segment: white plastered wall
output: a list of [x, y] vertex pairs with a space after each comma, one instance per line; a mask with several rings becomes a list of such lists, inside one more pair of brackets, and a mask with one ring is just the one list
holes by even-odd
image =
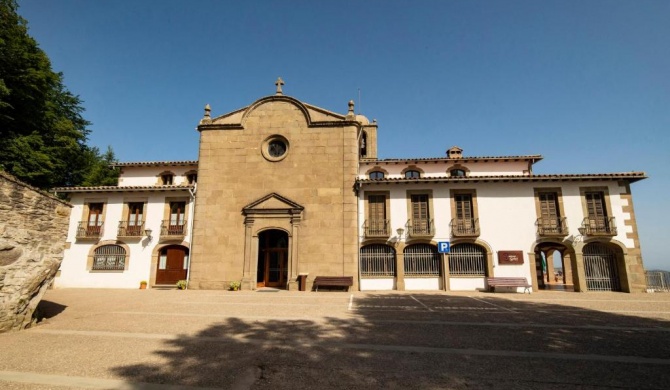
[[160, 167], [150, 166], [122, 167], [122, 173], [119, 177], [119, 186], [152, 186], [157, 184], [159, 180], [159, 175], [164, 172], [171, 172], [175, 174], [173, 185], [184, 185], [188, 184], [186, 173], [197, 170], [197, 165], [191, 166], [164, 166]]
[[[632, 249], [634, 242], [625, 235], [633, 229], [624, 225], [624, 221], [630, 217], [628, 213], [624, 213], [622, 207], [627, 205], [627, 201], [622, 199], [620, 195], [625, 189], [614, 182], [550, 182], [544, 183], [522, 182], [511, 183], [417, 184], [381, 184], [367, 185], [362, 189], [359, 199], [359, 221], [361, 221], [359, 235], [363, 241], [364, 233], [361, 222], [365, 221], [364, 191], [390, 191], [390, 212], [391, 244], [399, 239], [405, 241], [407, 237], [398, 237], [396, 233], [397, 228], [404, 228], [408, 219], [407, 208], [407, 190], [423, 190], [432, 191], [433, 215], [436, 233], [431, 241], [454, 241], [450, 237], [451, 205], [450, 190], [464, 189], [475, 190], [480, 230], [479, 240], [485, 242], [490, 248], [493, 254], [493, 276], [504, 277], [524, 277], [531, 283], [531, 267], [529, 254], [537, 240], [535, 223], [538, 217], [536, 213], [534, 188], [561, 188], [564, 216], [568, 218], [569, 234], [565, 239], [570, 241], [583, 239], [578, 231], [585, 216], [580, 188], [607, 188], [612, 216], [616, 218], [617, 234], [613, 239]], [[473, 290], [485, 288], [484, 278], [450, 277], [450, 290]], [[498, 265], [498, 251], [522, 251], [524, 262], [520, 265]], [[421, 284], [415, 286], [415, 282], [406, 280], [406, 290], [429, 288]]]
[[[54, 288], [139, 288], [140, 281], [145, 280], [150, 282], [152, 255], [159, 241], [161, 223], [164, 216], [165, 197], [188, 197], [188, 191], [171, 193], [153, 192], [114, 193], [74, 194], [70, 198], [73, 206], [71, 214], [67, 240], [70, 244], [70, 248], [66, 249], [59, 273], [54, 282]], [[144, 214], [145, 222], [145, 229], [151, 229], [153, 233], [151, 241], [145, 236], [139, 239], [120, 241], [130, 249], [126, 256], [127, 269], [123, 271], [92, 271], [87, 263], [91, 249], [99, 244], [95, 241], [77, 240], [76, 235], [78, 223], [86, 218], [83, 212], [87, 198], [105, 202], [103, 235], [99, 242], [105, 241], [112, 243], [117, 242], [117, 229], [120, 221], [125, 219], [123, 215], [124, 202], [141, 200], [148, 200]], [[187, 236], [184, 241], [189, 241]]]

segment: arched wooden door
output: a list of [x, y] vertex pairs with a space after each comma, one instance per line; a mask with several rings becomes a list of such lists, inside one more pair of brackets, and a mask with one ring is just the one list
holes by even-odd
[[257, 277], [257, 287], [267, 287], [286, 288], [288, 277], [288, 234], [280, 230], [273, 229], [259, 233], [259, 251]]
[[171, 245], [160, 249], [156, 275], [156, 284], [175, 284], [177, 281], [186, 279], [189, 264], [188, 263], [188, 248], [178, 245]]

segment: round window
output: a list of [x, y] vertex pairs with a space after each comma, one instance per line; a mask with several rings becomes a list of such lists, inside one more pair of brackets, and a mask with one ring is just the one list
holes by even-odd
[[286, 144], [280, 140], [273, 140], [269, 142], [268, 147], [268, 154], [272, 157], [276, 157], [274, 158], [280, 157], [286, 153]]
[[288, 141], [283, 136], [277, 135], [273, 135], [265, 140], [262, 145], [261, 150], [263, 155], [267, 160], [275, 162], [281, 160], [286, 157], [289, 147]]

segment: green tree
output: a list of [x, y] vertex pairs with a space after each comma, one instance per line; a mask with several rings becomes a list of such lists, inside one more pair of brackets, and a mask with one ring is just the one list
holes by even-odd
[[89, 151], [90, 155], [89, 156], [90, 160], [88, 165], [90, 168], [83, 179], [82, 186], [113, 186], [117, 185], [119, 172], [118, 169], [113, 169], [109, 167], [116, 162], [116, 158], [112, 149], [108, 147], [107, 151], [101, 155], [98, 148], [91, 148]]
[[[0, 0], [0, 140], [0, 167], [32, 185], [42, 188], [79, 185], [86, 180], [89, 185], [100, 185], [91, 178], [98, 177], [109, 183], [107, 176], [90, 172], [100, 169], [100, 165], [106, 161], [107, 154], [101, 154], [97, 148], [91, 148], [86, 144], [89, 133], [89, 122], [84, 119], [81, 99], [70, 92], [63, 83], [63, 75], [52, 70], [49, 58], [39, 47], [36, 41], [28, 34], [27, 23], [17, 12], [18, 6], [15, 0]], [[113, 177], [115, 171], [109, 171]]]

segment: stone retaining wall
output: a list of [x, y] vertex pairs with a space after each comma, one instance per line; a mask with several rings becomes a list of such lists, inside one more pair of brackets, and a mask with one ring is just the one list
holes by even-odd
[[31, 326], [33, 313], [60, 266], [62, 259], [71, 208], [69, 204], [36, 189], [20, 181], [7, 173], [0, 171], [0, 332], [23, 329]]

